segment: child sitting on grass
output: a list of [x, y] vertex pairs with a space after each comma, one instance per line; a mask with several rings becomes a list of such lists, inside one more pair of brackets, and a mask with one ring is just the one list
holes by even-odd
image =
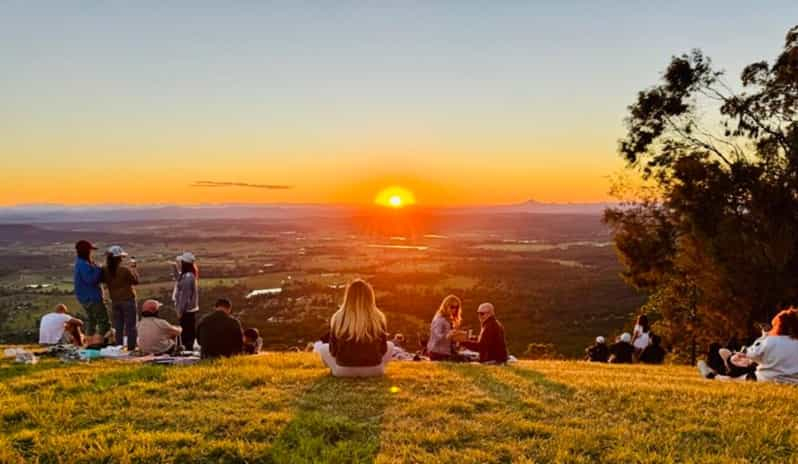
[[243, 333], [243, 350], [244, 354], [256, 354], [260, 353], [262, 347], [263, 341], [259, 334], [258, 328], [247, 328]]

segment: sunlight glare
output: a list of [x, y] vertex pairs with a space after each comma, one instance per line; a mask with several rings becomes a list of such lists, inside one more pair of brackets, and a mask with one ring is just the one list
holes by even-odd
[[415, 204], [415, 198], [412, 192], [404, 188], [397, 186], [393, 186], [382, 190], [377, 195], [374, 200], [375, 204], [386, 207], [395, 208], [403, 208], [403, 207]]

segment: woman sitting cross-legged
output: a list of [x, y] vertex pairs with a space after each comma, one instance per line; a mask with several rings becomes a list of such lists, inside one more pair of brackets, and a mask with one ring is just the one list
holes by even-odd
[[720, 375], [705, 362], [701, 360], [698, 364], [699, 371], [704, 378], [723, 380], [751, 380], [798, 384], [798, 310], [790, 308], [777, 313], [772, 322], [772, 329], [756, 341], [743, 352], [732, 355], [728, 362], [734, 365], [743, 367], [756, 363], [756, 371], [752, 376], [731, 377]]
[[387, 341], [387, 324], [385, 316], [376, 306], [375, 294], [371, 286], [363, 280], [357, 278], [348, 285], [341, 308], [332, 317], [330, 323], [329, 343], [315, 342], [314, 349], [334, 376], [354, 377], [383, 375], [386, 364], [390, 361], [393, 351], [393, 344]]

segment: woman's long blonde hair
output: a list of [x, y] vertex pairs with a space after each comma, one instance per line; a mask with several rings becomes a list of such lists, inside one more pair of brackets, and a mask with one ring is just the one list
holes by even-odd
[[387, 332], [387, 324], [385, 316], [376, 306], [375, 294], [371, 286], [365, 281], [361, 279], [356, 279], [347, 286], [343, 303], [340, 308], [332, 317], [330, 322], [331, 332], [336, 338], [357, 341], [372, 341], [381, 337]]
[[[461, 321], [462, 307], [462, 303], [459, 297], [450, 294], [444, 298], [436, 313], [436, 316], [441, 316], [449, 320], [453, 327], [459, 327]], [[454, 311], [450, 308], [455, 305], [459, 308]]]

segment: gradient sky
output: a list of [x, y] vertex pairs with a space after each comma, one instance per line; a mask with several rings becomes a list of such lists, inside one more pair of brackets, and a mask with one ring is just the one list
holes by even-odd
[[[176, 2], [0, 1], [0, 204], [55, 203], [370, 202], [380, 188], [398, 184], [414, 191], [419, 204], [473, 204], [521, 202], [531, 198], [543, 201], [598, 201], [607, 199], [608, 176], [623, 167], [615, 151], [627, 105], [633, 101], [637, 91], [654, 83], [672, 55], [700, 47], [735, 78], [744, 64], [777, 56], [788, 28], [798, 22], [798, 1], [705, 1], [589, 1], [513, 2], [351, 2]], [[294, 188], [277, 190], [246, 187], [190, 187], [196, 181], [290, 185]]]

